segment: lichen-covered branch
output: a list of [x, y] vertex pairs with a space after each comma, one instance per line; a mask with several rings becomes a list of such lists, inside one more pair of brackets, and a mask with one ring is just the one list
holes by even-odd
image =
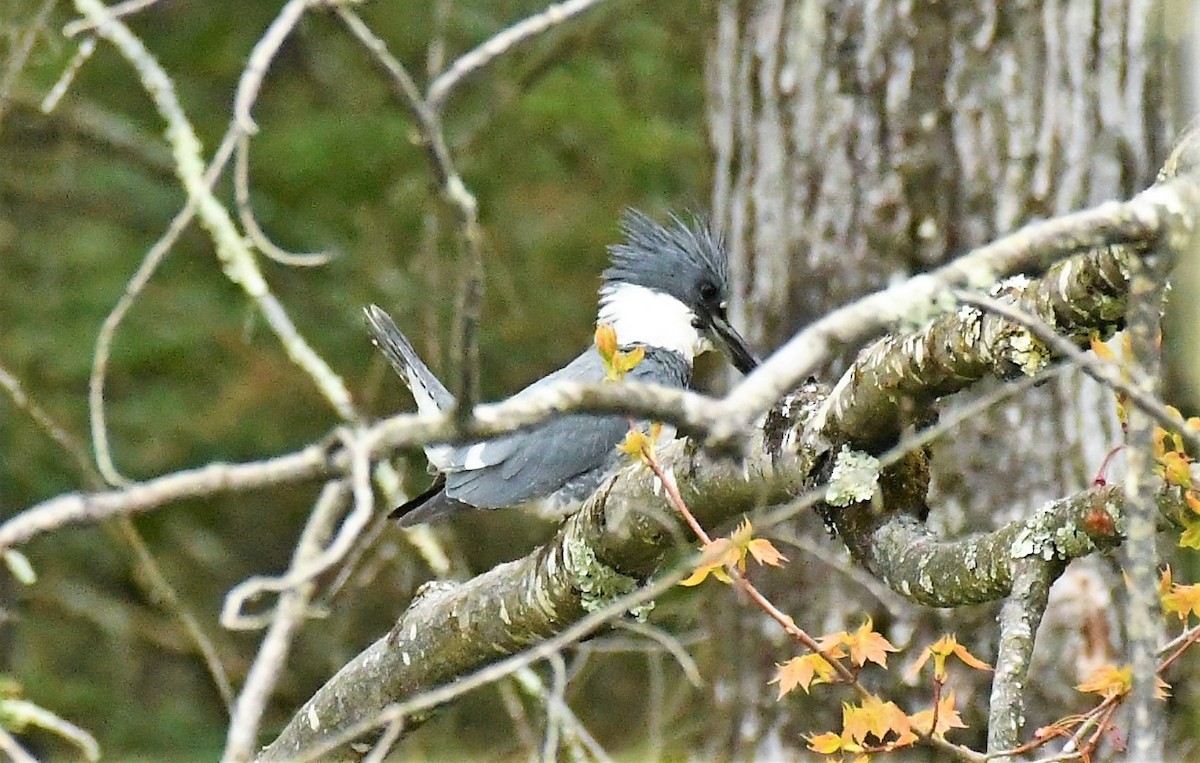
[[[999, 646], [990, 700], [987, 751], [992, 754], [1017, 747], [1025, 718], [1024, 689], [1038, 628], [1046, 609], [1050, 588], [1065, 568], [1066, 562], [1060, 559], [1047, 560], [1037, 556], [1027, 556], [1014, 561], [1013, 589], [1001, 609]], [[998, 758], [996, 763], [1005, 763], [1005, 758]]]
[[[1053, 353], [1025, 328], [1005, 318], [968, 308], [942, 314], [919, 330], [885, 337], [859, 354], [851, 372], [844, 374], [832, 393], [818, 426], [836, 431], [859, 447], [869, 448], [893, 440], [904, 426], [924, 420], [938, 398], [964, 389], [985, 376], [1009, 377], [1017, 373], [1034, 374], [1050, 361]], [[1128, 285], [1125, 275], [1135, 255], [1126, 248], [1113, 246], [1091, 250], [1055, 264], [1042, 277], [1034, 280], [1018, 276], [1000, 286], [1002, 300], [1042, 319], [1083, 346], [1092, 331], [1110, 333], [1122, 324]]]

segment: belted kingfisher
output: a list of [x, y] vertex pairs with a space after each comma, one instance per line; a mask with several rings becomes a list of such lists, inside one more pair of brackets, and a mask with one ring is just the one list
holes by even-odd
[[[740, 371], [747, 374], [759, 362], [727, 318], [728, 283], [726, 247], [702, 218], [688, 224], [673, 215], [670, 226], [663, 226], [638, 211], [628, 210], [620, 223], [626, 242], [609, 247], [611, 264], [603, 273], [597, 324], [612, 324], [620, 348], [644, 347], [644, 357], [626, 376], [631, 380], [681, 388], [690, 385], [694, 358], [720, 344]], [[506, 507], [545, 497], [560, 510], [582, 501], [598, 487], [620, 457], [617, 447], [630, 427], [629, 417], [618, 414], [569, 414], [528, 429], [488, 440], [459, 446], [433, 445], [424, 448], [429, 462], [441, 472], [431, 488], [392, 511], [403, 527], [418, 524], [462, 509]], [[372, 304], [365, 312], [376, 343], [410, 389], [421, 413], [447, 409], [454, 404], [454, 397], [423, 362], [386, 312]], [[606, 378], [605, 366], [594, 344], [563, 368], [539, 380], [517, 394], [518, 398], [561, 379], [598, 383]]]

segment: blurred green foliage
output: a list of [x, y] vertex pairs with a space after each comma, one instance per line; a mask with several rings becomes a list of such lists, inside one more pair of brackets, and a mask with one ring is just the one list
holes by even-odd
[[[501, 59], [458, 91], [447, 107], [446, 132], [468, 186], [477, 195], [485, 238], [487, 289], [481, 343], [485, 395], [500, 398], [572, 356], [590, 337], [598, 277], [622, 207], [699, 206], [708, 195], [709, 162], [704, 115], [703, 61], [712, 21], [694, 2], [612, 2]], [[365, 337], [360, 308], [373, 301], [388, 308], [438, 370], [445, 372], [457, 249], [452, 215], [441, 205], [410, 121], [360, 47], [330, 13], [311, 11], [275, 60], [253, 113], [262, 131], [253, 141], [252, 191], [259, 222], [277, 243], [296, 252], [332, 248], [339, 256], [323, 268], [296, 269], [263, 262], [267, 277], [302, 332], [349, 384], [358, 403], [375, 416], [410, 404]], [[76, 51], [57, 31], [73, 16], [69, 3], [56, 3], [44, 28], [32, 27], [43, 0], [0, 0], [0, 65], [8, 71], [29, 29], [34, 43], [0, 116], [0, 362], [78, 440], [87, 441], [86, 386], [98, 330], [143, 257], [183, 203], [163, 140], [163, 126], [128, 64], [102, 42], [53, 114], [36, 108]], [[337, 423], [329, 408], [287, 358], [242, 293], [221, 276], [208, 238], [193, 226], [174, 248], [128, 316], [114, 344], [107, 386], [108, 418], [117, 466], [134, 480], [216, 460], [247, 460], [290, 451], [323, 435]], [[213, 684], [180, 627], [137, 582], [131, 555], [113, 533], [82, 527], [39, 539], [26, 549], [41, 578], [34, 587], [4, 591], [0, 672], [14, 675], [30, 698], [97, 734], [109, 759], [210, 759], [222, 744], [227, 716]], [[224, 591], [246, 576], [283, 569], [317, 488], [312, 485], [174, 505], [137, 520], [165, 572], [211, 634], [237, 684], [252, 658], [259, 635], [224, 633], [214, 624]], [[210, 153], [227, 126], [235, 87], [246, 58], [282, 3], [163, 1], [128, 20], [173, 77], [184, 107]], [[268, 732], [351, 655], [385, 631], [424, 572], [385, 531], [374, 552], [377, 563], [328, 604], [330, 617], [306, 628], [281, 685]], [[6, 399], [0, 402], [0, 517], [86, 484], [67, 456]], [[424, 83], [437, 3], [370, 3], [361, 15]], [[544, 3], [449, 3], [442, 40], [451, 59]], [[459, 528], [473, 534], [467, 563], [475, 570], [516, 555], [545, 533], [517, 518], [467, 518]], [[615, 679], [581, 681], [603, 692], [594, 707], [624, 706], [625, 713], [582, 711], [606, 742], [619, 744], [642, 711], [640, 681]], [[483, 693], [447, 712], [468, 728], [502, 722], [494, 693]], [[68, 753], [48, 736], [25, 740], [51, 758]], [[479, 752], [487, 737], [466, 734], [460, 743]], [[218, 191], [232, 202], [228, 181]]]

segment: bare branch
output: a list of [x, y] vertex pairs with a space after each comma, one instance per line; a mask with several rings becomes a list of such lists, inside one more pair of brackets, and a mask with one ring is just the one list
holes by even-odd
[[[311, 575], [305, 577], [289, 574], [301, 581], [285, 590], [276, 606], [268, 629], [236, 703], [222, 760], [231, 763], [248, 760], [257, 748], [258, 727], [269, 697], [285, 663], [294, 634], [299, 628], [316, 587]], [[330, 534], [349, 490], [342, 481], [333, 481], [325, 484], [294, 551], [291, 574], [311, 569], [314, 561], [324, 552], [323, 545]]]
[[55, 84], [48, 92], [39, 106], [44, 113], [49, 114], [54, 110], [71, 85], [82, 66], [89, 60], [96, 48], [96, 37], [88, 36], [81, 41], [74, 55]]
[[11, 95], [16, 83], [28, 60], [38, 36], [43, 30], [47, 20], [55, 5], [56, 0], [43, 0], [42, 5], [28, 22], [26, 28], [12, 49], [0, 78], [0, 128], [2, 126]]
[[[1015, 561], [1012, 591], [1001, 609], [999, 646], [990, 700], [987, 751], [992, 754], [1017, 747], [1025, 717], [1024, 689], [1036, 635], [1047, 605], [1050, 588], [1065, 568], [1065, 563], [1057, 559], [1047, 561], [1036, 555]], [[999, 763], [1006, 763], [1003, 758], [988, 758]]]
[[[359, 418], [344, 382], [312, 348], [294, 326], [283, 307], [273, 295], [245, 242], [234, 225], [227, 211], [205, 182], [200, 143], [183, 111], [170, 78], [137, 37], [120, 21], [112, 17], [98, 0], [77, 0], [77, 6], [83, 14], [95, 22], [100, 36], [111, 42], [134, 67], [168, 128], [166, 134], [174, 155], [177, 172], [190, 197], [197, 199], [197, 214], [212, 238], [226, 276], [245, 291], [256, 303], [267, 323], [277, 335], [290, 359], [310, 377], [335, 410], [344, 420], [356, 422]], [[257, 82], [248, 73], [249, 83], [239, 87], [239, 105], [248, 109], [248, 100], [257, 90]], [[296, 6], [307, 7], [298, 0], [291, 0], [285, 12]], [[273, 29], [283, 28], [277, 18]]]
[[[159, 0], [124, 0], [109, 7], [108, 11], [113, 17], [120, 18], [138, 12], [156, 4]], [[86, 18], [72, 21], [63, 26], [62, 33], [65, 37], [73, 37], [81, 33], [95, 29], [97, 25], [94, 21]]]
[[1196, 452], [1200, 452], [1200, 434], [1189, 428], [1180, 416], [1166, 407], [1156, 396], [1149, 394], [1139, 385], [1124, 378], [1122, 373], [1129, 373], [1141, 380], [1145, 375], [1137, 368], [1121, 369], [1081, 350], [1070, 341], [1060, 335], [1046, 322], [1016, 307], [973, 292], [954, 290], [953, 295], [960, 301], [991, 312], [1026, 328], [1055, 352], [1067, 358], [1091, 378], [1125, 395], [1129, 401], [1164, 428], [1179, 435]]
[[45, 410], [26, 394], [19, 380], [0, 364], [0, 385], [6, 392], [16, 407], [29, 415], [36, 425], [74, 461], [76, 466], [84, 476], [93, 474], [93, 468], [86, 451], [79, 442], [57, 423]]
[[[1131, 718], [1125, 759], [1131, 762], [1162, 760], [1164, 715], [1161, 704], [1156, 698], [1158, 661], [1156, 651], [1162, 639], [1162, 612], [1158, 590], [1159, 558], [1157, 543], [1158, 522], [1154, 498], [1163, 482], [1154, 475], [1156, 433], [1153, 419], [1137, 408], [1129, 410], [1126, 425], [1126, 467], [1124, 496], [1127, 506], [1127, 537], [1122, 567], [1128, 582], [1124, 616], [1126, 626], [1128, 663], [1132, 668], [1132, 686], [1127, 700]], [[1144, 376], [1138, 387], [1148, 396], [1156, 396], [1161, 363], [1160, 328], [1164, 275], [1146, 263], [1139, 263], [1132, 273], [1126, 331], [1130, 339], [1131, 363], [1140, 368]]]
[[[233, 695], [229, 679], [214, 645], [193, 614], [185, 605], [151, 553], [143, 538], [129, 517], [121, 515], [114, 524], [122, 539], [133, 553], [135, 564], [141, 574], [139, 578], [145, 585], [152, 600], [160, 601], [179, 621], [199, 651], [227, 708], [232, 708]], [[27, 396], [17, 380], [0, 365], [0, 386], [4, 387], [19, 409], [24, 410], [47, 435], [71, 457], [85, 482], [96, 488], [102, 487], [104, 483], [100, 474], [94, 469], [83, 446], [34, 401]]]
[[261, 628], [261, 618], [243, 615], [242, 611], [246, 602], [264, 593], [292, 590], [316, 577], [343, 559], [374, 515], [374, 499], [370, 484], [370, 452], [363, 446], [361, 436], [356, 433], [345, 435], [345, 448], [349, 455], [350, 484], [353, 494], [353, 508], [334, 539], [327, 547], [295, 558], [287, 574], [279, 578], [254, 577], [235, 586], [226, 596], [220, 618], [223, 626], [234, 631]]
[[283, 43], [293, 30], [305, 11], [324, 0], [289, 0], [255, 45], [242, 72], [234, 99], [234, 123], [239, 132], [248, 136], [253, 135], [259, 130], [251, 115], [251, 110], [260, 90], [267, 71]]
[[313, 267], [327, 264], [333, 257], [333, 253], [328, 251], [297, 253], [286, 251], [270, 240], [255, 218], [250, 198], [249, 178], [250, 154], [250, 136], [243, 133], [238, 135], [234, 180], [235, 198], [241, 223], [254, 246], [268, 258], [280, 264], [295, 267]]
[[399, 99], [415, 120], [441, 191], [456, 213], [462, 245], [460, 261], [460, 275], [456, 298], [455, 348], [458, 365], [458, 377], [453, 389], [459, 422], [465, 423], [470, 417], [472, 408], [479, 397], [477, 328], [482, 304], [483, 286], [482, 234], [479, 226], [476, 200], [459, 175], [445, 139], [439, 114], [423, 100], [415, 82], [403, 64], [389, 52], [385, 43], [349, 8], [339, 5], [335, 11], [351, 32], [371, 53], [374, 61], [388, 77]]
[[[135, 273], [126, 284], [125, 291], [103, 322], [94, 347], [92, 366], [88, 387], [88, 407], [93, 449], [97, 467], [107, 483], [111, 485], [127, 485], [131, 482], [117, 469], [112, 456], [106, 420], [104, 391], [112, 343], [125, 316], [182, 233], [194, 218], [199, 200], [196, 195], [189, 195], [187, 202], [172, 220], [167, 229], [146, 254]], [[210, 190], [221, 174], [234, 148], [236, 133], [228, 130], [204, 175], [204, 182]]]
[[427, 102], [430, 109], [437, 114], [442, 112], [449, 97], [462, 82], [488, 65], [497, 58], [529, 40], [572, 19], [598, 5], [603, 0], [567, 0], [560, 3], [548, 6], [545, 10], [524, 19], [503, 30], [453, 62], [450, 67], [433, 81], [428, 89]]
[[0, 724], [0, 750], [7, 754], [13, 763], [38, 763], [37, 759], [24, 749], [10, 733]]
[[246, 490], [328, 476], [339, 470], [330, 463], [327, 449], [321, 445], [312, 445], [292, 454], [247, 464], [214, 464], [173, 473], [118, 489], [88, 494], [73, 493], [57, 496], [22, 512], [0, 524], [0, 549], [8, 548], [24, 542], [35, 536], [72, 523], [101, 521], [121, 515], [131, 516], [182, 499], [214, 495], [222, 492]]

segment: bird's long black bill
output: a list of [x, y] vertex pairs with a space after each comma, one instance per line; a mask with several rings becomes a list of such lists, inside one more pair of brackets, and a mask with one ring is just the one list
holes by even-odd
[[751, 350], [746, 342], [727, 320], [719, 316], [713, 315], [711, 321], [714, 331], [728, 353], [733, 364], [742, 374], [748, 374], [761, 363]]

